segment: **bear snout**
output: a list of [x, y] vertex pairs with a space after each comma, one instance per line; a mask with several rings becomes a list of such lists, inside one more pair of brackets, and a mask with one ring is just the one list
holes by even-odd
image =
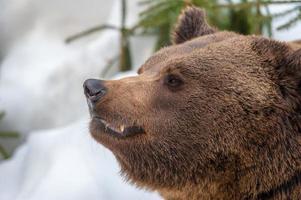
[[87, 99], [91, 101], [90, 102], [94, 104], [98, 101], [103, 97], [104, 97], [107, 91], [107, 89], [104, 85], [104, 81], [96, 79], [88, 79], [84, 82], [83, 86], [84, 88], [84, 92]]

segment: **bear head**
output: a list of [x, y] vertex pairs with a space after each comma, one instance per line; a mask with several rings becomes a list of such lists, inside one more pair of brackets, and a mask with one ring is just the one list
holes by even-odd
[[91, 133], [94, 138], [113, 152], [121, 167], [123, 175], [137, 186], [157, 190], [166, 198], [185, 198], [193, 199], [217, 197], [254, 197], [274, 188], [291, 179], [300, 168], [301, 93], [301, 50], [296, 46], [258, 36], [244, 36], [236, 33], [218, 30], [209, 26], [206, 21], [204, 11], [194, 7], [189, 7], [183, 11], [173, 32], [173, 44], [158, 51], [139, 68], [137, 76], [114, 80], [87, 80], [84, 85], [92, 119], [90, 126]]

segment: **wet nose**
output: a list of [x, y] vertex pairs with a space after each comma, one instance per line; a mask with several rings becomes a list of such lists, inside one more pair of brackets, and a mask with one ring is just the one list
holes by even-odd
[[87, 98], [89, 98], [92, 102], [96, 102], [102, 98], [106, 93], [107, 90], [105, 86], [104, 85], [104, 81], [95, 79], [89, 79], [85, 81], [83, 85], [84, 89], [84, 92]]

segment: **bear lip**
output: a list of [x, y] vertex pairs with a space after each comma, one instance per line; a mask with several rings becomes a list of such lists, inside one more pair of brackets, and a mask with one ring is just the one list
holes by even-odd
[[123, 124], [118, 126], [115, 126], [111, 123], [110, 123], [99, 117], [94, 116], [93, 119], [94, 120], [96, 121], [98, 125], [98, 129], [100, 129], [104, 132], [114, 137], [120, 138], [124, 138], [132, 136], [139, 134], [145, 133], [145, 130], [140, 126], [132, 125], [134, 126], [127, 126]]

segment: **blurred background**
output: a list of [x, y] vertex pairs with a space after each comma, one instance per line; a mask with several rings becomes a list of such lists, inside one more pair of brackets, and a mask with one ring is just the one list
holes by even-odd
[[206, 9], [209, 22], [221, 30], [230, 30], [245, 34], [257, 34], [285, 41], [301, 40], [301, 1], [291, 0], [134, 0], [0, 0], [0, 200], [42, 200], [123, 199], [161, 199], [157, 194], [139, 189], [126, 183], [119, 175], [119, 168], [112, 154], [103, 147], [92, 140], [88, 132], [89, 115], [82, 89], [82, 82], [88, 78], [118, 78], [135, 74], [138, 67], [155, 51], [170, 44], [170, 33], [181, 10], [190, 4]]

